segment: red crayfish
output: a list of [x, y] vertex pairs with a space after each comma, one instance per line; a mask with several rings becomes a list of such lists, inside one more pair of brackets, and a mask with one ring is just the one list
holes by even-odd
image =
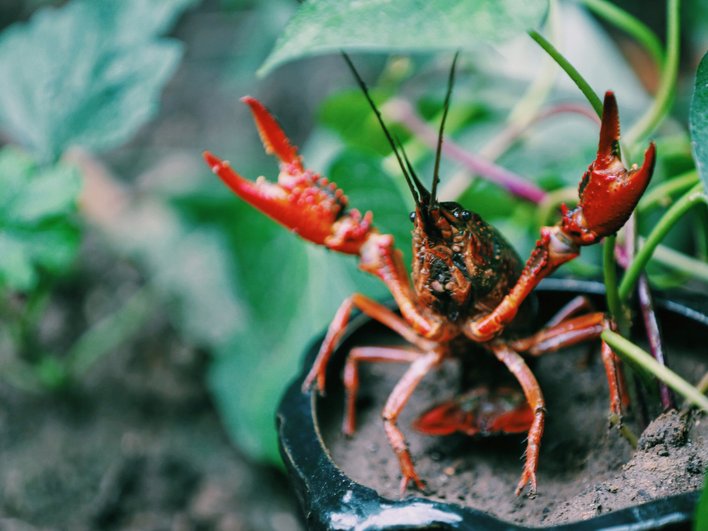
[[[416, 348], [382, 347], [356, 347], [349, 352], [344, 368], [345, 402], [344, 432], [351, 435], [355, 429], [355, 404], [358, 387], [358, 367], [361, 362], [392, 362], [410, 364], [387, 400], [382, 414], [385, 432], [398, 459], [402, 475], [401, 493], [412, 480], [420, 490], [425, 486], [417, 474], [404, 436], [396, 421], [423, 376], [449, 358], [470, 355], [469, 349], [460, 349], [461, 338], [478, 344], [502, 362], [519, 382], [529, 406], [504, 408], [482, 420], [480, 413], [468, 413], [463, 419], [454, 403], [433, 410], [419, 420], [420, 424], [431, 426], [437, 423], [440, 434], [460, 429], [472, 434], [486, 429], [509, 432], [529, 431], [524, 468], [515, 492], [518, 496], [528, 484], [535, 493], [539, 446], [544, 427], [544, 399], [538, 383], [521, 354], [537, 356], [599, 336], [611, 324], [602, 312], [585, 313], [582, 302], [571, 303], [534, 335], [519, 338], [509, 333], [520, 306], [538, 283], [564, 263], [577, 257], [581, 246], [590, 245], [619, 230], [628, 219], [652, 176], [656, 148], [650, 143], [642, 166], [626, 169], [619, 156], [619, 119], [616, 101], [612, 91], [605, 94], [597, 155], [579, 182], [579, 203], [573, 210], [563, 206], [560, 222], [544, 228], [525, 266], [502, 236], [473, 212], [456, 203], [438, 200], [437, 193], [440, 146], [454, 78], [454, 62], [450, 74], [431, 190], [425, 189], [399, 144], [393, 140], [359, 75], [344, 55], [383, 128], [414, 198], [412, 283], [391, 235], [380, 233], [372, 224], [372, 213], [349, 208], [346, 196], [334, 183], [306, 168], [297, 152], [269, 112], [255, 98], [245, 97], [241, 100], [249, 106], [266, 150], [280, 158], [280, 171], [277, 184], [259, 178], [255, 183], [243, 178], [226, 162], [207, 152], [203, 155], [210, 168], [241, 198], [303, 238], [336, 251], [359, 256], [361, 269], [380, 278], [388, 286], [401, 315], [357, 292], [343, 302], [330, 325], [315, 362], [303, 385], [304, 393], [313, 387], [323, 393], [328, 360], [346, 329], [353, 307], [398, 333]], [[609, 385], [610, 413], [619, 416], [625, 399], [620, 368], [612, 350], [603, 342], [601, 354]]]

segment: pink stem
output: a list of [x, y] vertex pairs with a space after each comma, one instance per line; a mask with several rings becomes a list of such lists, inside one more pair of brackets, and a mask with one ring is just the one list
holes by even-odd
[[[546, 196], [546, 192], [528, 181], [523, 177], [484, 158], [468, 152], [449, 138], [445, 138], [442, 147], [442, 153], [459, 162], [471, 171], [489, 181], [497, 184], [505, 188], [514, 195], [537, 204], [543, 201]], [[393, 119], [405, 125], [412, 132], [432, 148], [437, 147], [437, 132], [421, 119], [407, 100], [393, 99], [386, 104], [387, 113]]]
[[[646, 274], [641, 274], [637, 286], [637, 292], [642, 316], [652, 357], [662, 365], [666, 366], [666, 358], [663, 348], [660, 329], [654, 308], [653, 299]], [[615, 246], [615, 256], [619, 265], [625, 270], [636, 253], [636, 218], [633, 214], [625, 226], [625, 242], [623, 246]], [[658, 380], [660, 399], [664, 410], [675, 408], [675, 401], [671, 390], [662, 382]]]

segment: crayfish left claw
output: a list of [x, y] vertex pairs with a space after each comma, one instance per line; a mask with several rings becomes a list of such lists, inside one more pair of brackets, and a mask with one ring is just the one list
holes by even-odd
[[620, 158], [619, 138], [620, 132], [617, 105], [613, 92], [608, 91], [605, 96], [600, 137], [597, 156], [584, 175], [579, 186], [579, 203], [575, 209], [569, 210], [563, 205], [562, 230], [578, 245], [588, 245], [616, 232], [626, 223], [648, 184], [654, 169], [656, 154], [655, 144], [651, 143], [646, 151], [642, 166], [626, 169]]
[[243, 96], [241, 101], [249, 106], [255, 122], [262, 142], [268, 154], [275, 154], [285, 166], [291, 165], [293, 170], [300, 172], [304, 171], [301, 159], [297, 152], [296, 148], [290, 144], [289, 140], [281, 128], [276, 120], [260, 102], [251, 96]]
[[342, 190], [326, 178], [304, 168], [300, 157], [275, 119], [259, 101], [248, 96], [241, 99], [250, 108], [266, 151], [277, 156], [280, 161], [280, 171], [277, 184], [260, 178], [254, 182], [243, 178], [231, 168], [228, 162], [221, 160], [208, 152], [204, 152], [204, 159], [211, 169], [241, 198], [271, 218], [307, 240], [342, 253], [359, 254], [363, 245], [375, 230], [372, 224], [372, 213], [361, 214], [357, 209], [348, 209], [348, 201]]

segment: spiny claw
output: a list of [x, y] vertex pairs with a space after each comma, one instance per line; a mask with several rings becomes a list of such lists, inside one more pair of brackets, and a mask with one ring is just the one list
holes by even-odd
[[343, 253], [358, 254], [361, 247], [373, 230], [371, 212], [362, 215], [357, 209], [347, 209], [347, 199], [342, 190], [325, 178], [304, 168], [301, 159], [274, 118], [261, 103], [251, 97], [245, 97], [241, 100], [250, 108], [266, 151], [280, 158], [280, 171], [277, 184], [260, 178], [255, 182], [244, 179], [231, 168], [229, 164], [208, 152], [204, 152], [204, 159], [213, 171], [241, 198], [277, 222], [285, 226], [305, 239]]
[[626, 223], [648, 184], [654, 169], [656, 154], [655, 145], [651, 142], [645, 153], [644, 161], [640, 169], [635, 166], [627, 170], [621, 160], [619, 142], [620, 135], [619, 118], [616, 100], [612, 92], [608, 91], [605, 95], [601, 129], [597, 156], [584, 175], [579, 186], [579, 203], [575, 209], [569, 210], [563, 205], [562, 229], [577, 245], [588, 245], [616, 232]]
[[259, 101], [250, 96], [244, 96], [240, 100], [249, 106], [252, 113], [260, 136], [265, 149], [268, 154], [275, 154], [281, 161], [284, 165], [292, 165], [294, 170], [301, 172], [305, 171], [301, 159], [298, 155], [296, 148], [291, 145], [287, 137], [275, 119]]

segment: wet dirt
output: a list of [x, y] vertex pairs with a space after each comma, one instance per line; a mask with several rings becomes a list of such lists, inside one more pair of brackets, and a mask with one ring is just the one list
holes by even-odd
[[[520, 476], [524, 457], [525, 437], [512, 435], [475, 438], [460, 434], [438, 437], [417, 433], [411, 426], [417, 417], [432, 406], [453, 398], [459, 392], [462, 370], [459, 362], [450, 361], [424, 379], [400, 417], [399, 424], [407, 438], [418, 473], [426, 481], [425, 497], [475, 508], [507, 521], [532, 526], [544, 526], [581, 520], [669, 495], [701, 489], [708, 461], [708, 420], [696, 412], [672, 411], [660, 414], [644, 429], [635, 409], [625, 413], [624, 424], [640, 436], [636, 451], [617, 430], [609, 427], [607, 383], [596, 343], [568, 349], [536, 359], [532, 367], [546, 398], [547, 415], [538, 469], [538, 492], [535, 497], [515, 496], [514, 491]], [[330, 393], [317, 405], [325, 443], [335, 462], [349, 477], [391, 499], [399, 499], [400, 469], [384, 433], [380, 414], [386, 398], [406, 368], [396, 364], [362, 364], [357, 412], [357, 431], [351, 439], [341, 434], [342, 393]], [[679, 326], [667, 322], [665, 327], [672, 368], [691, 381], [708, 370], [708, 358], [696, 349], [706, 328]], [[492, 355], [477, 348], [469, 352], [476, 364]], [[420, 496], [419, 492], [410, 487], [405, 495]]]

